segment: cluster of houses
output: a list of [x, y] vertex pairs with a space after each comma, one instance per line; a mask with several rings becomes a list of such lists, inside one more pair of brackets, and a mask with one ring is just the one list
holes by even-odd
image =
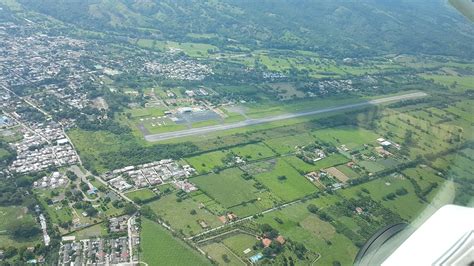
[[198, 96], [207, 96], [210, 94], [203, 88], [196, 88], [198, 89], [186, 90], [185, 93], [187, 96], [192, 98]]
[[23, 135], [23, 139], [12, 145], [15, 149], [17, 154], [16, 160], [9, 166], [9, 170], [13, 172], [20, 173], [36, 172], [45, 170], [52, 166], [57, 167], [74, 164], [78, 162], [77, 154], [60, 128], [49, 125], [45, 126], [38, 124], [31, 128], [34, 132], [24, 130]]
[[46, 188], [50, 189], [54, 189], [60, 187], [64, 187], [69, 183], [69, 179], [64, 175], [58, 172], [54, 172], [50, 175], [48, 175], [41, 178], [33, 183], [33, 187], [36, 188], [46, 189]]
[[322, 80], [315, 83], [314, 86], [308, 86], [305, 90], [305, 91], [309, 97], [315, 97], [319, 95], [326, 95], [331, 93], [351, 91], [357, 91], [357, 88], [354, 87], [353, 82], [351, 79], [347, 79], [343, 80]]
[[198, 189], [195, 185], [190, 182], [186, 180], [177, 180], [173, 181], [173, 183], [175, 186], [175, 187], [184, 191], [187, 193], [194, 192], [192, 191], [197, 191]]
[[[84, 41], [63, 36], [52, 36], [44, 34], [37, 30], [36, 31], [34, 22], [20, 25], [10, 22], [0, 23], [0, 53], [2, 57], [0, 61], [0, 83], [4, 82], [8, 85], [21, 86], [29, 86], [32, 84], [45, 84], [39, 86], [58, 95], [62, 95], [63, 101], [70, 101], [70, 105], [80, 104], [80, 99], [85, 97], [85, 92], [78, 96], [79, 90], [84, 81], [83, 74], [87, 73], [87, 69], [81, 62], [81, 58], [85, 50], [87, 43]], [[68, 85], [59, 86], [50, 82], [43, 82], [50, 80], [59, 78]]]
[[297, 153], [299, 157], [303, 160], [307, 162], [316, 162], [325, 158], [327, 156], [326, 155], [323, 150], [318, 148], [312, 147], [300, 147], [302, 148], [297, 147]]
[[109, 232], [115, 233], [118, 232], [126, 232], [128, 228], [128, 221], [130, 218], [130, 216], [126, 215], [122, 215], [124, 216], [114, 217], [111, 218], [107, 221], [109, 221], [108, 225], [109, 229]]
[[113, 265], [122, 264], [130, 262], [130, 258], [128, 237], [118, 237], [120, 238], [105, 239], [101, 238], [91, 239], [86, 239], [78, 241], [73, 240], [71, 241], [66, 241], [62, 243], [60, 248], [58, 265]]
[[271, 80], [277, 80], [286, 78], [288, 77], [284, 74], [279, 72], [263, 72], [262, 75], [264, 79]]
[[213, 71], [211, 67], [191, 60], [180, 60], [182, 59], [169, 63], [147, 62], [144, 65], [144, 70], [150, 73], [159, 74], [169, 79], [181, 80], [185, 80], [200, 81], [208, 76], [213, 74]]
[[[112, 172], [106, 173], [103, 177], [111, 185], [121, 192], [132, 188], [139, 188], [157, 185], [190, 177], [196, 172], [195, 169], [188, 165], [183, 165], [172, 159], [165, 159], [163, 160], [157, 161], [136, 166], [129, 166], [119, 169], [113, 170]], [[179, 183], [185, 191], [188, 190], [192, 191], [194, 188], [186, 184]]]

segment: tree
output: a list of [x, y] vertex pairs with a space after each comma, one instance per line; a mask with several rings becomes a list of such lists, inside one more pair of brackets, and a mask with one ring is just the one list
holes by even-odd
[[137, 208], [131, 203], [127, 203], [126, 205], [125, 203], [124, 209], [124, 213], [128, 215], [133, 215], [137, 210]]
[[98, 210], [91, 206], [90, 206], [86, 208], [85, 211], [86, 212], [88, 216], [92, 217], [96, 215], [97, 215], [98, 211]]
[[319, 211], [318, 210], [317, 206], [313, 204], [309, 204], [307, 207], [308, 211], [314, 214], [315, 214]]
[[227, 254], [223, 254], [222, 257], [222, 258], [225, 263], [229, 263], [230, 261], [230, 259], [229, 259]]

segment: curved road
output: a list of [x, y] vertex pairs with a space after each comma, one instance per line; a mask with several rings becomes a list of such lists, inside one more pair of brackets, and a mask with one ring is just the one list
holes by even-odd
[[284, 114], [280, 115], [256, 119], [249, 119], [247, 120], [229, 124], [217, 125], [183, 130], [149, 135], [145, 135], [145, 139], [150, 142], [152, 142], [190, 136], [199, 135], [220, 131], [255, 125], [277, 121], [324, 113], [349, 109], [366, 106], [411, 99], [428, 96], [427, 94], [422, 92], [414, 92], [416, 93], [411, 93], [388, 97], [368, 101], [364, 102], [339, 106], [310, 111], [305, 111], [301, 112]]

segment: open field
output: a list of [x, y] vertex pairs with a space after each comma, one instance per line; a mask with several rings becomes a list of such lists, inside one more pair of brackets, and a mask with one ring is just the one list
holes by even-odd
[[[373, 199], [382, 203], [386, 207], [394, 212], [399, 214], [401, 217], [410, 221], [414, 219], [427, 208], [433, 208], [420, 200], [416, 195], [413, 187], [409, 180], [395, 177], [384, 177], [364, 184], [346, 189], [339, 192], [345, 197], [357, 197], [357, 193], [363, 193], [362, 189], [366, 189], [370, 192], [369, 196]], [[392, 200], [383, 200], [384, 197], [390, 193], [395, 193], [399, 188], [404, 188], [409, 192], [405, 195], [399, 196]]]
[[291, 201], [317, 191], [317, 188], [304, 177], [301, 175], [292, 167], [282, 159], [278, 159], [272, 170], [268, 171], [255, 175], [256, 180], [257, 180], [267, 187], [274, 194], [278, 197], [285, 201]]
[[254, 200], [258, 197], [258, 190], [253, 185], [256, 183], [252, 180], [245, 180], [242, 176], [244, 172], [237, 168], [231, 168], [220, 172], [219, 174], [211, 174], [194, 178], [192, 180], [200, 189], [204, 191], [210, 196], [227, 208], [248, 201]]
[[221, 223], [216, 216], [204, 208], [200, 208], [200, 204], [189, 197], [179, 202], [174, 194], [170, 194], [148, 204], [156, 214], [160, 216], [164, 221], [172, 226], [176, 230], [182, 230], [183, 234], [188, 236], [199, 233], [204, 230], [198, 222], [202, 221], [210, 227], [215, 227], [221, 225]]
[[[357, 249], [351, 241], [343, 235], [336, 232], [334, 227], [330, 224], [321, 220], [315, 215], [310, 213], [305, 206], [308, 204], [298, 204], [267, 214], [263, 217], [256, 219], [260, 223], [265, 223], [269, 224], [276, 229], [286, 238], [290, 238], [294, 241], [304, 243], [305, 247], [315, 253], [320, 253], [323, 257], [317, 262], [321, 265], [331, 265], [334, 261], [338, 261], [343, 265], [348, 265], [352, 264], [356, 254]], [[275, 221], [275, 217], [281, 219], [283, 223], [279, 223]], [[316, 205], [319, 207], [324, 207], [319, 204]], [[329, 245], [327, 241], [332, 242]]]
[[273, 138], [271, 139], [265, 140], [265, 143], [274, 150], [279, 153], [282, 154], [292, 153], [295, 152], [295, 147], [298, 146], [304, 146], [313, 143], [315, 139], [309, 134], [307, 133], [304, 133], [300, 134], [294, 134], [294, 135], [277, 138]]
[[364, 102], [333, 107], [310, 111], [285, 114], [263, 118], [251, 119], [231, 124], [220, 125], [189, 129], [187, 130], [150, 135], [146, 135], [145, 139], [151, 142], [196, 135], [200, 135], [213, 132], [226, 130], [262, 124], [277, 121], [325, 113], [351, 109], [367, 106], [374, 105], [415, 98], [423, 97], [427, 94], [420, 92], [406, 94], [377, 99]]
[[335, 146], [339, 146], [344, 145], [350, 149], [354, 149], [362, 146], [363, 144], [372, 143], [380, 136], [377, 135], [373, 132], [362, 128], [350, 127], [336, 127], [338, 128], [333, 128], [318, 130], [313, 131], [313, 136], [319, 140], [333, 144]]
[[252, 249], [252, 247], [257, 241], [256, 237], [241, 233], [240, 233], [227, 238], [222, 241], [224, 245], [228, 247], [230, 249], [236, 254], [243, 257], [249, 257], [255, 253], [250, 253], [246, 256], [243, 251], [247, 249]]
[[143, 219], [141, 234], [141, 241], [140, 245], [141, 249], [141, 260], [151, 265], [210, 265], [210, 262], [208, 261], [196, 251], [192, 249], [180, 240], [172, 236], [171, 233], [158, 224], [147, 219]]
[[[228, 265], [232, 266], [241, 265], [245, 265], [245, 264], [241, 262], [239, 258], [235, 256], [233, 252], [229, 251], [227, 247], [224, 244], [220, 243], [211, 243], [211, 244], [201, 247], [210, 257], [220, 265]], [[224, 261], [223, 256], [227, 256], [228, 261]]]
[[223, 166], [224, 164], [222, 160], [224, 159], [227, 153], [225, 150], [218, 150], [220, 151], [216, 151], [202, 154], [197, 156], [191, 157], [185, 159], [187, 162], [201, 174], [211, 172], [214, 168]]
[[162, 51], [173, 49], [177, 51], [181, 51], [188, 55], [192, 57], [205, 57], [209, 56], [208, 50], [217, 50], [217, 47], [209, 44], [199, 43], [181, 43], [170, 41], [163, 41], [148, 39], [140, 39], [136, 40], [136, 44], [141, 47], [151, 49], [156, 49]]
[[145, 188], [143, 189], [141, 189], [126, 193], [126, 195], [128, 198], [133, 200], [137, 199], [141, 201], [146, 201], [152, 199], [157, 196], [155, 192], [154, 193], [151, 189]]
[[35, 221], [35, 219], [28, 211], [27, 207], [15, 206], [11, 206], [7, 207], [0, 207], [0, 248], [4, 248], [10, 246], [20, 247], [25, 246], [33, 246], [40, 241], [41, 235], [32, 239], [28, 239], [22, 240], [11, 239], [7, 231], [10, 225], [14, 223], [28, 220], [29, 221]]
[[261, 159], [271, 157], [275, 155], [272, 150], [268, 148], [265, 144], [261, 143], [257, 143], [259, 144], [251, 144], [243, 146], [236, 147], [231, 149], [231, 151], [240, 157], [247, 161], [252, 161]]
[[107, 230], [104, 225], [105, 224], [98, 224], [91, 226], [72, 233], [73, 236], [76, 236], [76, 239], [80, 240], [83, 239], [87, 239], [100, 237], [107, 236]]

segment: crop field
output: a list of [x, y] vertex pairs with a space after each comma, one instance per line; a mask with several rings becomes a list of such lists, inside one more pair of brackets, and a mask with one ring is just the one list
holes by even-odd
[[148, 204], [156, 214], [162, 217], [164, 221], [171, 225], [178, 230], [182, 230], [184, 234], [189, 236], [205, 230], [200, 226], [199, 221], [203, 221], [210, 227], [214, 227], [222, 224], [221, 223], [216, 216], [207, 210], [199, 207], [200, 204], [192, 199], [188, 198], [179, 202], [174, 194], [170, 194]]
[[274, 194], [278, 197], [285, 201], [290, 201], [299, 198], [317, 191], [317, 188], [304, 177], [301, 175], [292, 167], [282, 159], [278, 159], [274, 167], [271, 171], [266, 172], [255, 175], [256, 180], [257, 180], [267, 187]]
[[229, 168], [217, 174], [212, 174], [201, 176], [191, 179], [198, 187], [211, 197], [227, 208], [247, 201], [255, 200], [258, 196], [258, 190], [254, 187], [255, 181], [251, 180], [246, 180], [241, 176], [245, 173], [237, 168]]
[[143, 219], [142, 224], [141, 237], [140, 235], [141, 241], [140, 245], [141, 249], [141, 260], [145, 262], [149, 265], [210, 265], [210, 262], [208, 261], [196, 251], [192, 249], [180, 240], [172, 236], [171, 233], [158, 224], [147, 219]]

